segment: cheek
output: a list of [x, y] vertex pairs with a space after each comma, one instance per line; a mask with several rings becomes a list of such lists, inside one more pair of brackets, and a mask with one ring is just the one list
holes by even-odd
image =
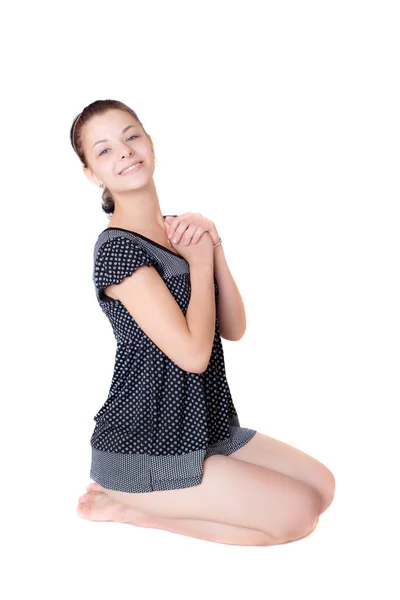
[[98, 168], [99, 176], [105, 180], [109, 180], [115, 178], [119, 176], [119, 174], [115, 165], [115, 161], [105, 156]]

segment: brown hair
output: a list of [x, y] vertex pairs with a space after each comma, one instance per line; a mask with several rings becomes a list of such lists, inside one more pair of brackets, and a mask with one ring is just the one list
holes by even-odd
[[[85, 107], [83, 110], [74, 120], [70, 130], [70, 137], [71, 145], [85, 167], [89, 167], [84, 152], [81, 132], [83, 127], [93, 116], [102, 114], [111, 109], [118, 109], [126, 111], [137, 120], [147, 135], [141, 122], [136, 113], [124, 103], [116, 100], [107, 99], [105, 100], [97, 100]], [[102, 210], [108, 214], [113, 213], [115, 208], [114, 200], [109, 190], [105, 186], [102, 196], [103, 203]]]

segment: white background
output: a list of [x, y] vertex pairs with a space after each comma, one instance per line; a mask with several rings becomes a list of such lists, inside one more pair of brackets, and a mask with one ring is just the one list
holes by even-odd
[[[1, 586], [11, 585], [6, 598], [199, 598], [350, 599], [366, 597], [398, 598], [398, 486], [399, 320], [399, 33], [398, 2], [382, 1], [146, 2], [20, 3], [3, 11], [2, 58], [2, 196], [1, 251], [3, 336], [2, 419], [3, 546], [8, 554]], [[154, 529], [84, 520], [76, 515], [77, 500], [88, 484], [93, 416], [105, 401], [113, 370], [115, 343], [111, 327], [96, 301], [92, 279], [92, 254], [95, 240], [109, 221], [101, 209], [101, 190], [88, 182], [70, 145], [69, 133], [74, 117], [95, 99], [119, 99], [133, 108], [152, 137], [157, 158], [154, 178], [163, 215], [198, 211], [214, 221], [223, 240], [226, 258], [246, 306], [247, 330], [240, 343], [223, 341], [228, 381], [241, 424], [300, 448], [330, 467], [336, 478], [336, 497], [311, 536], [290, 544], [266, 547], [246, 547], [217, 544]]]

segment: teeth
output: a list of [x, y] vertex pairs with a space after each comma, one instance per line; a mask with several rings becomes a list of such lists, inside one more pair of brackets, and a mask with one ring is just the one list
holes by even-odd
[[121, 174], [125, 172], [127, 172], [136, 168], [142, 163], [140, 162], [135, 165], [123, 170], [121, 173]]

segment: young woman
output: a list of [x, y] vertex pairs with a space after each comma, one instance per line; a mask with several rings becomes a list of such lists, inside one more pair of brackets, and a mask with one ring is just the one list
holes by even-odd
[[71, 143], [82, 163], [84, 172], [91, 182], [103, 188], [103, 210], [111, 216], [109, 225], [99, 235], [94, 248], [93, 281], [98, 302], [111, 324], [117, 343], [113, 377], [107, 399], [94, 417], [96, 423], [91, 439], [92, 459], [90, 475], [95, 482], [87, 486], [87, 493], [80, 497], [77, 512], [80, 517], [95, 520], [110, 520], [163, 529], [206, 540], [230, 544], [255, 545], [280, 544], [303, 537], [315, 528], [319, 516], [332, 502], [335, 484], [333, 474], [317, 460], [282, 442], [240, 425], [226, 377], [221, 337], [237, 342], [245, 332], [245, 312], [241, 296], [229, 270], [216, 226], [212, 221], [198, 213], [168, 216], [162, 214], [153, 177], [155, 165], [153, 142], [134, 111], [120, 101], [104, 100], [91, 103], [75, 119], [70, 132]]

